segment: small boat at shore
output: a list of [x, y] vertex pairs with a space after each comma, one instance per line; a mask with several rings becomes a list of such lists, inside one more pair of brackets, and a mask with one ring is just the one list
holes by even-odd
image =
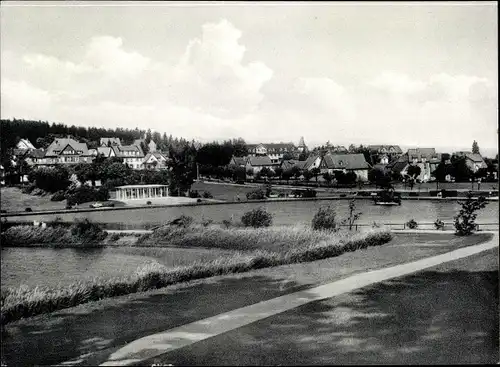
[[399, 202], [390, 202], [376, 201], [375, 203], [376, 205], [389, 206], [397, 206], [402, 204]]
[[389, 189], [381, 192], [377, 194], [373, 197], [375, 205], [390, 206], [397, 206], [401, 205], [401, 197], [400, 193], [396, 193], [393, 189]]

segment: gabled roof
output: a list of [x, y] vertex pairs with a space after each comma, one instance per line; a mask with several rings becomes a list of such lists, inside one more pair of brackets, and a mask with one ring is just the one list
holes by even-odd
[[292, 167], [296, 165], [298, 161], [293, 159], [291, 160], [283, 160], [281, 164], [282, 169], [285, 170], [291, 169]]
[[107, 146], [97, 147], [97, 152], [98, 154], [102, 154], [106, 157], [109, 157], [111, 153], [111, 151], [113, 151], [114, 150], [110, 147]]
[[56, 138], [48, 147], [46, 152], [46, 156], [56, 156], [60, 154], [54, 151], [59, 151], [60, 152], [68, 146], [68, 145], [76, 151], [81, 151], [83, 156], [89, 155], [87, 145], [86, 143], [80, 143], [73, 139], [69, 138]]
[[408, 149], [408, 154], [409, 160], [413, 160], [415, 158], [420, 159], [424, 158], [428, 160], [429, 160], [433, 157], [437, 156], [435, 149], [436, 148], [417, 148], [413, 149]]
[[14, 148], [13, 151], [13, 155], [17, 157], [25, 156], [29, 151], [30, 150], [26, 149]]
[[395, 153], [399, 153], [399, 154], [403, 153], [401, 149], [398, 145], [368, 145], [368, 149], [372, 152], [374, 152], [381, 153], [384, 148], [386, 152], [390, 152], [391, 147]]
[[245, 165], [247, 160], [247, 157], [232, 157], [230, 163], [237, 165]]
[[269, 157], [270, 156], [258, 156], [254, 157], [249, 157], [248, 162], [251, 166], [269, 166], [274, 165]]
[[404, 169], [408, 164], [408, 162], [406, 161], [396, 161], [395, 163], [390, 166], [391, 171], [394, 172], [399, 173], [404, 170]]
[[[34, 150], [35, 148], [31, 142], [27, 139], [20, 139], [20, 140], [17, 145], [20, 149], [27, 149]], [[21, 145], [21, 147], [18, 146]]]
[[472, 161], [476, 163], [483, 163], [484, 161], [481, 155], [482, 154], [476, 153], [468, 153], [464, 156]]
[[297, 161], [295, 165], [293, 165], [301, 170], [303, 170], [304, 169], [307, 162], [305, 161]]
[[251, 144], [247, 144], [246, 146], [248, 150], [251, 150], [256, 148], [260, 146], [264, 147], [268, 152], [275, 153], [290, 151], [294, 151], [295, 150], [295, 146], [293, 143], [289, 142], [290, 143], [267, 143]]
[[328, 169], [345, 169], [350, 170], [369, 169], [370, 167], [366, 161], [363, 154], [326, 154], [323, 159], [325, 164]]
[[158, 161], [162, 160], [166, 161], [168, 159], [162, 153], [158, 152], [149, 152], [145, 157], [143, 162], [145, 163], [152, 157], [153, 157]]
[[308, 157], [303, 166], [303, 169], [309, 169], [312, 165], [320, 156], [318, 155], [312, 155]]
[[139, 152], [139, 155], [135, 157], [144, 157], [144, 154], [140, 146], [134, 145], [126, 145], [124, 146], [113, 146], [111, 147], [117, 157], [128, 158], [131, 156], [124, 154], [124, 152], [129, 151], [134, 151]]
[[108, 143], [111, 143], [111, 145], [121, 145], [121, 142], [119, 138], [113, 137], [111, 138], [100, 138], [100, 145], [103, 146], [108, 146]]

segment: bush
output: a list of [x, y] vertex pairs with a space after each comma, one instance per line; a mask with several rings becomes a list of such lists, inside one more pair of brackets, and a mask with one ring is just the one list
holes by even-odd
[[444, 228], [444, 224], [445, 226], [444, 222], [439, 219], [436, 219], [436, 221], [434, 223], [435, 228], [438, 230], [443, 230]]
[[146, 205], [147, 204], [148, 205], [152, 205], [152, 202], [151, 201], [147, 201]]
[[55, 192], [67, 189], [70, 184], [70, 176], [67, 168], [58, 164], [57, 166], [53, 167], [39, 167], [35, 169], [29, 174], [29, 178], [30, 182], [34, 182], [37, 188], [49, 192]]
[[99, 225], [91, 222], [87, 219], [79, 220], [77, 219], [75, 223], [71, 227], [71, 234], [76, 237], [86, 242], [95, 242], [103, 240], [107, 236], [107, 232], [103, 231]]
[[110, 241], [116, 242], [121, 237], [119, 233], [113, 233], [110, 238]]
[[200, 193], [196, 190], [190, 190], [189, 195], [190, 198], [199, 198], [201, 197]]
[[316, 197], [317, 193], [315, 190], [311, 189], [306, 189], [306, 190], [302, 192], [302, 197], [305, 198], [312, 198]]
[[174, 225], [185, 228], [189, 227], [193, 222], [193, 218], [189, 216], [181, 215], [181, 216], [168, 223], [170, 225]]
[[262, 200], [266, 198], [265, 192], [261, 189], [258, 189], [247, 193], [246, 196], [248, 200]]
[[25, 208], [25, 212], [32, 212], [32, 209], [30, 207], [26, 207], [28, 208]]
[[208, 219], [203, 219], [202, 221], [202, 225], [205, 227], [207, 227], [214, 222], [212, 221], [214, 220]]
[[226, 229], [231, 227], [232, 226], [232, 222], [233, 221], [229, 220], [226, 219], [222, 221], [222, 223], [225, 227]]
[[98, 189], [85, 185], [69, 189], [66, 193], [67, 202], [71, 205], [97, 201], [105, 201], [109, 199], [109, 192], [107, 188], [103, 186]]
[[56, 201], [56, 202], [65, 200], [65, 192], [62, 190], [61, 190], [57, 192], [51, 197], [51, 201]]
[[318, 212], [314, 216], [312, 220], [312, 228], [315, 230], [330, 230], [337, 231], [339, 226], [336, 220], [336, 213], [333, 207], [329, 206], [318, 209]]
[[409, 196], [414, 197], [418, 197], [419, 195], [419, 193], [417, 192], [411, 192], [410, 191]]
[[242, 217], [241, 221], [245, 227], [252, 227], [256, 228], [261, 227], [269, 227], [272, 223], [272, 214], [261, 208], [258, 208], [245, 213]]
[[203, 195], [203, 199], [204, 198], [212, 199], [213, 197], [213, 195], [208, 191], [204, 191], [202, 197]]
[[410, 229], [417, 229], [418, 227], [418, 223], [413, 219], [412, 219], [406, 223], [406, 226]]
[[65, 208], [66, 209], [68, 210], [73, 208], [73, 206], [72, 205], [68, 203]]

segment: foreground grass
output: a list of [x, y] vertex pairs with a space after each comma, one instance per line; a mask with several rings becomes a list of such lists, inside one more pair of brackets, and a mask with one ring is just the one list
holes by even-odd
[[[178, 283], [225, 274], [245, 272], [249, 270], [322, 259], [340, 255], [346, 252], [368, 247], [382, 245], [393, 239], [390, 231], [374, 231], [366, 233], [342, 234], [330, 232], [313, 231], [305, 229], [294, 228], [289, 235], [287, 228], [248, 229], [223, 229], [219, 231], [209, 228], [205, 230], [195, 230], [195, 235], [191, 235], [187, 232], [181, 236], [177, 234], [176, 244], [182, 244], [180, 238], [184, 237], [184, 246], [212, 244], [216, 248], [216, 234], [221, 235], [220, 244], [228, 249], [231, 245], [230, 240], [242, 242], [232, 243], [232, 248], [251, 251], [238, 251], [231, 255], [205, 262], [196, 262], [189, 266], [169, 268], [158, 263], [152, 263], [138, 269], [127, 277], [108, 279], [97, 279], [90, 282], [75, 283], [69, 286], [60, 288], [40, 287], [31, 288], [24, 286], [6, 289], [1, 296], [1, 325], [23, 318], [51, 312], [102, 299], [155, 289]], [[258, 240], [257, 245], [251, 246], [253, 240]], [[202, 237], [208, 239], [204, 242], [198, 239]], [[161, 232], [152, 235], [159, 238]]]

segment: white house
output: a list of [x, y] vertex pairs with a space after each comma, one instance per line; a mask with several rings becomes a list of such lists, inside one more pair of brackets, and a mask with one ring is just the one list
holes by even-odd
[[145, 156], [140, 146], [135, 145], [131, 145], [119, 146], [115, 145], [111, 147], [114, 152], [114, 156], [118, 157], [123, 159], [123, 163], [128, 165], [130, 167], [137, 170], [142, 169]]
[[168, 159], [164, 154], [157, 152], [149, 152], [145, 157], [143, 161], [143, 164], [144, 168], [149, 169], [163, 169], [167, 168]]
[[31, 142], [27, 139], [22, 139], [17, 143], [16, 148], [18, 149], [27, 150], [31, 151], [36, 149]]

